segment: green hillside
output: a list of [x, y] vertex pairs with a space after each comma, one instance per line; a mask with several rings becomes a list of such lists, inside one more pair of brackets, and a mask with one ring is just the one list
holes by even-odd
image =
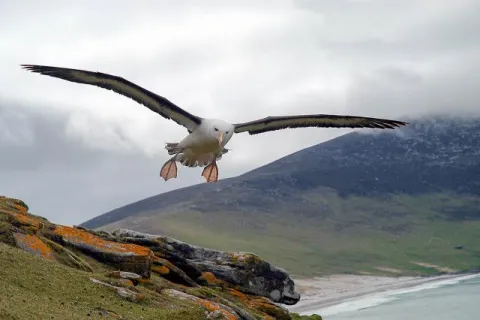
[[[333, 209], [324, 218], [296, 214], [294, 207], [266, 214], [239, 214], [235, 212], [211, 213], [191, 211], [165, 215], [160, 221], [147, 214], [134, 216], [101, 228], [109, 230], [121, 227], [127, 227], [152, 233], [159, 233], [175, 237], [187, 242], [223, 250], [251, 251], [295, 274], [315, 275], [338, 273], [413, 274], [429, 274], [447, 271], [465, 271], [480, 267], [480, 248], [478, 241], [480, 234], [480, 221], [461, 220], [451, 221], [439, 215], [438, 203], [450, 203], [446, 208], [453, 208], [458, 205], [473, 210], [480, 207], [480, 198], [450, 194], [435, 194], [418, 197], [403, 195], [393, 196], [383, 199], [360, 197], [341, 198], [333, 192], [304, 194], [305, 200], [327, 205]], [[426, 263], [448, 268], [444, 270], [419, 266], [416, 262]], [[460, 250], [455, 246], [464, 246]]]

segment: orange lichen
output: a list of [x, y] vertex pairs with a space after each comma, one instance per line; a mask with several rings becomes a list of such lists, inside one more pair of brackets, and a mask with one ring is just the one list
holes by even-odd
[[233, 296], [245, 302], [249, 300], [248, 299], [247, 295], [235, 289], [230, 288], [229, 290], [228, 288], [229, 293]]
[[4, 213], [9, 215], [21, 225], [32, 226], [37, 229], [42, 225], [42, 223], [39, 218], [35, 218], [24, 213], [18, 213], [11, 210], [7, 210], [4, 209], [0, 210], [0, 213]]
[[23, 213], [25, 213], [28, 211], [28, 207], [23, 201], [18, 199], [8, 198], [4, 196], [0, 196], [0, 208], [14, 209]]
[[263, 297], [255, 296], [250, 296], [243, 293], [237, 290], [233, 289], [228, 289], [229, 294], [239, 299], [243, 304], [252, 309], [259, 311], [264, 314], [264, 319], [273, 319], [282, 318], [282, 316], [285, 316], [285, 311], [280, 308], [271, 302], [267, 299]]
[[212, 312], [219, 311], [226, 319], [231, 320], [237, 320], [238, 318], [237, 316], [228, 311], [218, 304], [204, 299], [198, 299], [197, 302], [204, 307], [207, 311]]
[[234, 287], [235, 285], [223, 280], [216, 278], [214, 274], [211, 272], [202, 272], [200, 277], [197, 279], [204, 280], [207, 284], [208, 286], [227, 287]]
[[153, 263], [158, 265], [167, 267], [168, 269], [172, 270], [176, 267], [171, 262], [163, 258], [159, 257], [155, 255], [153, 258]]
[[220, 282], [219, 281], [215, 276], [213, 273], [209, 272], [202, 272], [200, 278], [201, 279], [205, 280], [208, 284], [212, 285], [216, 285]]
[[27, 207], [26, 209], [23, 205], [16, 203], [14, 203], [13, 206], [15, 209], [25, 214], [27, 213]]
[[230, 311], [230, 308], [218, 303], [214, 302], [201, 298], [195, 296], [184, 292], [173, 289], [165, 289], [161, 291], [171, 297], [183, 300], [188, 300], [192, 302], [196, 303], [200, 305], [205, 309], [210, 312], [215, 312], [219, 313], [223, 315], [225, 319], [232, 320], [237, 320], [240, 318], [233, 312], [235, 311]]
[[55, 260], [55, 256], [53, 252], [50, 247], [45, 244], [40, 238], [35, 235], [31, 235], [19, 233], [13, 233], [17, 246], [25, 250], [33, 253], [46, 259], [51, 260]]
[[280, 307], [274, 304], [267, 299], [263, 297], [257, 297], [250, 299], [250, 301], [246, 304], [252, 308], [257, 310], [265, 314], [273, 317], [276, 319], [288, 319], [287, 311], [284, 310]]
[[65, 226], [58, 226], [54, 229], [53, 233], [62, 237], [64, 241], [76, 243], [78, 244], [83, 243], [99, 249], [104, 252], [127, 253], [132, 253], [139, 256], [153, 256], [153, 252], [149, 249], [145, 247], [133, 244], [121, 243], [105, 240], [84, 230], [76, 228]]
[[120, 284], [121, 285], [125, 287], [134, 287], [135, 285], [133, 281], [129, 279], [120, 279], [118, 280]]
[[151, 269], [153, 271], [162, 275], [166, 275], [170, 273], [170, 269], [165, 266], [159, 266], [153, 265]]

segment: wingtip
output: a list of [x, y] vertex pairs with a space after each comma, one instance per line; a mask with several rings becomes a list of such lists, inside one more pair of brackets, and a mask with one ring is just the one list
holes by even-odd
[[27, 70], [31, 71], [35, 71], [35, 67], [37, 66], [30, 64], [20, 64], [21, 68]]

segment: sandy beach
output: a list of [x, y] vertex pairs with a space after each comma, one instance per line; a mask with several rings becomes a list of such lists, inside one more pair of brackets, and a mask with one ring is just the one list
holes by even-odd
[[394, 277], [380, 276], [358, 275], [340, 275], [334, 275], [322, 277], [308, 278], [294, 278], [296, 289], [301, 295], [301, 300], [295, 305], [287, 307], [290, 311], [300, 313], [323, 308], [337, 304], [347, 300], [367, 295], [384, 291], [400, 289], [412, 287], [430, 282], [464, 276], [466, 275], [446, 275], [431, 277]]

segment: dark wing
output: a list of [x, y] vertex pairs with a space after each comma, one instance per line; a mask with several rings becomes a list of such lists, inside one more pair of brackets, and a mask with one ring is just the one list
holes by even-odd
[[391, 129], [408, 124], [409, 123], [393, 120], [353, 116], [332, 115], [322, 114], [313, 114], [311, 115], [283, 116], [279, 117], [269, 117], [249, 122], [234, 124], [235, 128], [235, 133], [246, 132], [248, 131], [251, 135], [265, 132], [278, 130], [288, 128], [325, 127], [350, 128], [370, 128]]
[[82, 70], [65, 68], [35, 65], [20, 65], [25, 69], [42, 74], [63, 79], [68, 81], [93, 85], [106, 89], [112, 90], [115, 92], [128, 97], [143, 105], [164, 117], [170, 119], [183, 126], [190, 132], [194, 130], [200, 123], [202, 118], [191, 114], [177, 106], [168, 100], [139, 86], [120, 77], [98, 72], [94, 72]]

